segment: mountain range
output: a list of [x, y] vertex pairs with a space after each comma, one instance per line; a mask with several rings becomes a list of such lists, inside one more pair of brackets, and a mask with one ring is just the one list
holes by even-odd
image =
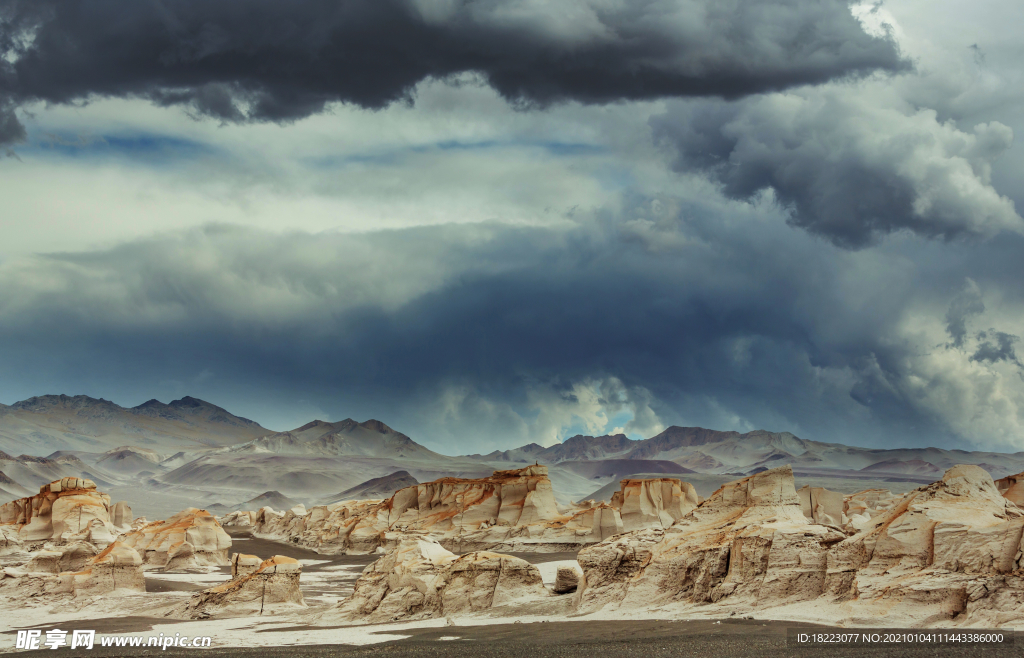
[[85, 396], [46, 395], [0, 408], [0, 494], [13, 499], [61, 476], [83, 476], [94, 480], [116, 497], [132, 497], [146, 514], [165, 515], [198, 504], [214, 509], [235, 509], [270, 491], [278, 501], [318, 504], [355, 497], [386, 497], [393, 489], [443, 477], [483, 477], [497, 470], [535, 462], [547, 465], [561, 504], [587, 497], [606, 497], [620, 478], [641, 475], [682, 477], [706, 495], [729, 479], [790, 463], [804, 481], [851, 491], [877, 486], [900, 490], [928, 482], [957, 463], [978, 464], [997, 478], [1024, 471], [1024, 453], [972, 452], [931, 448], [872, 449], [802, 439], [788, 432], [753, 431], [745, 433], [673, 426], [648, 439], [634, 440], [622, 434], [571, 437], [549, 448], [533, 443], [509, 450], [459, 456], [442, 455], [378, 420], [313, 421], [286, 432], [275, 432], [209, 403], [189, 396], [166, 404], [153, 400], [132, 408]]

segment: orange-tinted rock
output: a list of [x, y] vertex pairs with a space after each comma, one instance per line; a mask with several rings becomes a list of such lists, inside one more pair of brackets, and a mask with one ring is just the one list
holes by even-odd
[[[254, 535], [261, 537], [292, 542], [325, 553], [365, 554], [395, 548], [401, 540], [413, 535], [429, 536], [453, 551], [495, 550], [506, 551], [569, 551], [610, 537], [625, 530], [619, 509], [611, 505], [591, 502], [563, 514], [556, 505], [546, 467], [537, 465], [515, 470], [495, 472], [491, 477], [478, 479], [446, 478], [401, 489], [385, 501], [348, 501], [327, 506], [289, 510], [283, 513], [265, 507], [255, 514]], [[650, 480], [627, 480], [627, 496], [621, 499], [635, 527], [668, 525], [696, 503], [696, 495], [691, 486], [669, 478]]]
[[[190, 619], [202, 619], [214, 616], [220, 617], [250, 615], [278, 614], [290, 609], [305, 607], [300, 587], [301, 565], [297, 560], [284, 556], [274, 556], [261, 562], [254, 556], [236, 554], [232, 562], [233, 576], [230, 581], [194, 594], [188, 602], [173, 609], [167, 616]], [[255, 567], [251, 564], [254, 560], [259, 563]]]
[[99, 547], [105, 547], [113, 541], [117, 532], [110, 520], [110, 497], [96, 490], [96, 485], [89, 479], [67, 477], [42, 486], [39, 494], [9, 502], [0, 507], [0, 524], [17, 526], [19, 538], [25, 542], [52, 541], [58, 543], [73, 541], [87, 541]]
[[189, 508], [170, 517], [166, 520], [149, 523], [124, 535], [121, 540], [124, 544], [137, 550], [142, 557], [144, 564], [167, 569], [177, 569], [210, 566], [225, 566], [229, 564], [228, 553], [231, 546], [231, 538], [221, 527], [214, 516], [205, 510]]

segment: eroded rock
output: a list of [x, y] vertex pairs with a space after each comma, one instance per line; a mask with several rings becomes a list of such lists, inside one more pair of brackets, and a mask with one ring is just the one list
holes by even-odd
[[668, 529], [652, 528], [625, 534], [582, 550], [577, 559], [585, 573], [578, 592], [579, 609], [586, 612], [604, 608], [647, 607], [668, 602], [713, 603], [728, 600], [754, 606], [761, 602], [776, 604], [813, 599], [823, 592], [829, 546], [845, 538], [845, 534], [828, 527], [807, 522], [793, 484], [792, 470], [788, 466], [766, 471], [725, 485]]
[[149, 523], [124, 535], [121, 540], [126, 545], [134, 548], [141, 554], [144, 564], [153, 568], [184, 569], [211, 566], [225, 566], [229, 564], [228, 553], [231, 546], [231, 538], [221, 527], [214, 516], [205, 510], [189, 508], [164, 520]]
[[0, 524], [17, 526], [19, 539], [24, 542], [61, 542], [86, 541], [101, 548], [110, 544], [118, 534], [110, 519], [110, 497], [96, 490], [96, 485], [89, 479], [68, 477], [42, 486], [39, 494], [9, 502], [0, 507]]
[[[367, 554], [395, 548], [405, 537], [424, 535], [434, 538], [447, 548], [459, 552], [479, 550], [545, 552], [571, 550], [606, 539], [625, 530], [619, 507], [591, 501], [562, 513], [556, 505], [546, 467], [537, 465], [515, 470], [494, 472], [491, 477], [478, 479], [446, 478], [401, 489], [391, 498], [381, 501], [348, 501], [309, 509], [298, 507], [281, 513], [265, 507], [256, 513], [252, 528], [255, 536], [294, 543], [325, 553]], [[698, 497], [692, 487], [669, 477], [650, 480], [623, 480], [626, 492], [616, 499], [635, 527], [668, 525], [695, 505]]]
[[[262, 562], [254, 556], [234, 554], [232, 561], [232, 579], [224, 584], [194, 594], [189, 601], [171, 610], [166, 616], [189, 619], [199, 619], [218, 617], [276, 614], [305, 606], [300, 586], [301, 564], [295, 559], [283, 556], [274, 556]], [[252, 568], [254, 560], [259, 564]]]
[[540, 599], [550, 596], [536, 567], [519, 558], [490, 552], [473, 552], [457, 557], [431, 538], [403, 540], [397, 548], [367, 567], [357, 581], [353, 595], [340, 604], [338, 610], [330, 617], [344, 620], [369, 622], [430, 618], [462, 613], [477, 612], [501, 606], [513, 606], [518, 602]]

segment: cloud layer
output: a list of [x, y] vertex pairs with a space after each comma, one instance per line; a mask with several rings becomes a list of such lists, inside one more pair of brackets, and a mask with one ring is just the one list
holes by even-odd
[[653, 120], [656, 132], [678, 150], [677, 168], [682, 171], [700, 170], [719, 182], [727, 196], [744, 200], [770, 188], [782, 204], [792, 209], [791, 222], [841, 246], [861, 248], [899, 230], [935, 238], [991, 236], [1003, 230], [1024, 231], [1024, 224], [1012, 201], [991, 187], [992, 163], [1012, 145], [1013, 130], [997, 122], [978, 124], [969, 131], [959, 130], [952, 121], [939, 122], [935, 110], [888, 106], [892, 100], [861, 86], [827, 87], [760, 96], [732, 103], [702, 101], [675, 104], [667, 113]]
[[665, 97], [714, 95], [732, 97], [908, 66], [891, 40], [866, 34], [844, 0], [567, 0], [552, 3], [528, 0], [301, 0], [284, 3], [272, 0], [142, 2], [65, 0], [11, 0], [0, 6], [0, 97], [8, 98], [0, 110], [6, 143], [19, 138], [11, 105], [34, 101], [77, 103], [98, 96], [139, 97], [228, 121], [290, 121], [323, 111], [329, 103], [346, 102], [375, 109], [406, 98], [419, 81], [475, 72], [513, 103], [542, 104], [569, 100], [597, 103]]

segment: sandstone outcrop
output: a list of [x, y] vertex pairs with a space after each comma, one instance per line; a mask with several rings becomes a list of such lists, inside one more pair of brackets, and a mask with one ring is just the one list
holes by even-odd
[[68, 571], [77, 571], [85, 567], [93, 557], [102, 552], [90, 543], [80, 541], [61, 546], [53, 546], [34, 552], [31, 559], [24, 568], [27, 572], [50, 573], [57, 574]]
[[998, 625], [1021, 616], [1009, 602], [1024, 603], [1021, 580], [1016, 574], [1022, 567], [1022, 534], [1024, 530], [1024, 511], [1002, 496], [987, 471], [969, 464], [948, 469], [940, 481], [908, 493], [893, 508], [872, 518], [867, 527], [834, 547], [828, 559], [827, 592], [840, 599], [856, 599], [859, 607], [879, 614], [894, 601], [902, 602], [902, 613], [927, 621], [955, 618], [988, 620]]
[[899, 502], [902, 496], [896, 495], [887, 490], [879, 489], [871, 489], [844, 496], [843, 501], [843, 512], [846, 519], [844, 527], [848, 532], [857, 532], [865, 528], [869, 523], [871, 518], [890, 509]]
[[41, 557], [36, 566], [41, 567], [41, 571], [5, 569], [0, 580], [0, 590], [13, 599], [46, 596], [59, 596], [90, 597], [115, 594], [128, 594], [146, 591], [141, 557], [135, 550], [118, 542], [113, 542], [101, 552], [90, 557], [77, 570], [54, 572], [52, 568], [59, 568], [63, 554], [58, 551], [41, 551], [49, 554]]
[[149, 523], [124, 535], [121, 540], [124, 544], [137, 550], [142, 557], [144, 565], [151, 568], [162, 568], [166, 570], [195, 568], [210, 566], [225, 566], [229, 564], [228, 553], [231, 546], [231, 538], [221, 527], [214, 516], [207, 511], [194, 508], [189, 508], [164, 520]]
[[220, 525], [226, 529], [246, 529], [251, 528], [254, 524], [257, 512], [253, 511], [235, 511], [227, 514], [219, 518]]
[[113, 542], [104, 551], [89, 559], [82, 570], [72, 574], [75, 596], [93, 596], [113, 593], [117, 591], [134, 592], [145, 592], [146, 590], [141, 558], [137, 551], [119, 542]]
[[491, 477], [478, 479], [446, 478], [401, 489], [385, 501], [347, 501], [327, 506], [315, 506], [307, 512], [301, 505], [282, 513], [265, 507], [256, 513], [252, 528], [255, 536], [295, 543], [323, 553], [366, 554], [395, 548], [405, 537], [430, 536], [447, 548], [459, 552], [486, 550], [544, 552], [578, 549], [627, 530], [621, 513], [625, 513], [631, 527], [667, 526], [694, 507], [699, 499], [691, 486], [674, 479], [626, 480], [613, 505], [589, 502], [562, 513], [556, 505], [546, 466], [537, 465], [515, 470], [494, 472]]
[[48, 541], [58, 543], [85, 541], [101, 548], [107, 546], [116, 538], [118, 531], [110, 521], [110, 496], [97, 491], [95, 483], [88, 479], [67, 477], [42, 486], [39, 494], [9, 502], [0, 507], [0, 524], [17, 526], [19, 538], [26, 543]]
[[300, 586], [301, 564], [295, 559], [283, 556], [274, 556], [261, 562], [256, 556], [235, 554], [232, 558], [232, 579], [221, 585], [195, 593], [189, 601], [171, 610], [166, 616], [189, 619], [201, 619], [216, 617], [276, 614], [305, 606]]
[[490, 552], [472, 552], [458, 557], [432, 539], [405, 539], [397, 548], [367, 567], [356, 583], [353, 595], [340, 604], [336, 612], [328, 617], [371, 623], [387, 621], [420, 619], [483, 611], [497, 607], [513, 608], [517, 604], [550, 596], [536, 567], [519, 558]]
[[625, 532], [648, 527], [658, 527], [667, 528], [697, 506], [700, 500], [693, 486], [674, 478], [660, 478], [656, 479], [624, 479], [620, 481], [620, 490], [612, 495], [611, 506], [618, 510]]
[[831, 491], [821, 487], [804, 486], [797, 491], [804, 515], [814, 523], [836, 526], [843, 526], [846, 522], [844, 511], [845, 507], [844, 497], [842, 493]]
[[1015, 504], [1019, 507], [1024, 507], [1024, 472], [999, 479], [994, 482], [997, 489], [1003, 496]]
[[977, 466], [958, 466], [949, 469], [939, 481], [910, 492], [890, 505], [891, 494], [875, 490], [844, 497], [844, 507], [863, 527], [850, 537], [831, 524], [814, 523], [813, 515], [830, 522], [836, 501], [827, 500], [815, 511], [813, 489], [806, 498], [796, 494], [789, 467], [767, 471], [724, 486], [669, 529], [651, 528], [624, 534], [582, 550], [577, 558], [584, 571], [576, 596], [577, 611], [703, 605], [703, 612], [744, 612], [799, 603], [800, 619], [827, 609], [818, 620], [841, 624], [905, 626], [962, 625], [996, 628], [1024, 622], [1024, 544], [1024, 511], [1002, 495], [987, 472]]
[[714, 603], [727, 599], [749, 605], [785, 603], [811, 599], [823, 593], [829, 547], [845, 538], [845, 534], [835, 529], [807, 522], [793, 484], [792, 470], [788, 466], [770, 470], [725, 485], [668, 529], [652, 528], [625, 534], [583, 549], [577, 557], [584, 573], [577, 595], [580, 612], [589, 612], [604, 608], [646, 607], [666, 603]]
[[131, 509], [126, 502], [122, 501], [114, 504], [110, 511], [110, 519], [112, 524], [118, 528], [130, 529], [133, 522], [133, 517]]

